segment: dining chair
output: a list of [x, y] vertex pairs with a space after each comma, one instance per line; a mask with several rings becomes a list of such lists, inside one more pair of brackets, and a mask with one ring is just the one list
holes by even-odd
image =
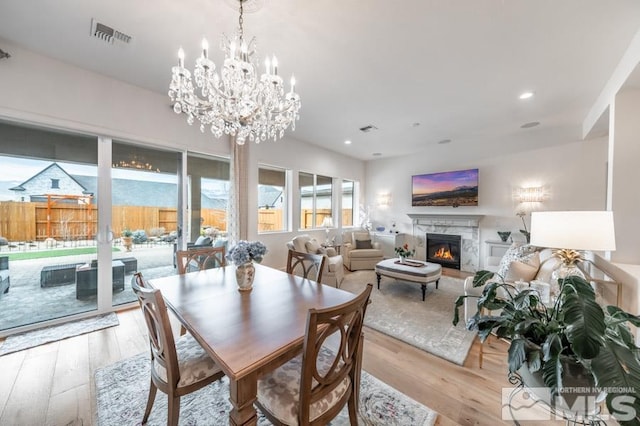
[[351, 301], [334, 307], [309, 310], [302, 354], [260, 378], [258, 384], [256, 404], [270, 421], [276, 425], [325, 425], [332, 419], [348, 404], [349, 417], [351, 425], [357, 425], [358, 403], [363, 343], [362, 328], [368, 302], [373, 285], [368, 283], [366, 289]]
[[[306, 278], [311, 279], [319, 283], [321, 282], [325, 261], [325, 255], [300, 252], [289, 249], [288, 254], [286, 272], [290, 274], [296, 274], [296, 272], [301, 272], [303, 277]], [[313, 275], [310, 272], [315, 271]]]
[[186, 250], [180, 250], [176, 252], [178, 273], [182, 274], [199, 270], [203, 270], [218, 267], [226, 266], [225, 250], [224, 246], [218, 247], [194, 248]]
[[178, 424], [180, 408], [180, 398], [222, 378], [224, 374], [214, 361], [191, 335], [186, 335], [174, 340], [165, 303], [160, 291], [149, 287], [140, 273], [135, 273], [132, 279], [131, 285], [137, 297], [147, 325], [151, 357], [151, 377], [149, 394], [142, 424], [147, 422], [154, 403], [155, 397], [158, 389], [167, 394], [168, 398], [168, 411], [167, 424], [173, 426]]

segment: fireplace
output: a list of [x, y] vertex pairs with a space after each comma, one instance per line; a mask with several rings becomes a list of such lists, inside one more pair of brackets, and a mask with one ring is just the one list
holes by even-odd
[[426, 262], [437, 263], [444, 267], [461, 270], [461, 235], [438, 234], [426, 233]]

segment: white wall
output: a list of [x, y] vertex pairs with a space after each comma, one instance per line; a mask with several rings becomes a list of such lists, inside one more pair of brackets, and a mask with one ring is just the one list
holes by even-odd
[[[401, 232], [412, 233], [412, 225], [407, 213], [468, 214], [484, 215], [480, 223], [480, 264], [482, 267], [485, 256], [484, 240], [498, 240], [497, 229], [513, 231], [514, 238], [521, 238], [518, 231], [522, 226], [521, 220], [514, 213], [523, 207], [512, 200], [513, 188], [542, 185], [549, 190], [549, 199], [534, 208], [538, 210], [604, 210], [606, 201], [606, 178], [607, 144], [606, 137], [592, 140], [581, 141], [509, 155], [487, 152], [483, 158], [471, 158], [452, 143], [446, 146], [433, 147], [429, 152], [405, 157], [376, 160], [367, 163], [367, 200], [373, 200], [371, 207], [374, 226], [380, 224], [389, 228], [393, 219]], [[417, 174], [465, 169], [479, 168], [479, 207], [411, 207], [411, 176]], [[391, 193], [391, 205], [386, 208], [376, 207], [375, 201], [379, 193]], [[527, 225], [530, 231], [530, 216], [527, 216]]]
[[627, 264], [640, 264], [640, 228], [638, 224], [638, 206], [640, 206], [640, 192], [637, 187], [640, 182], [638, 171], [640, 156], [640, 123], [638, 119], [638, 111], [640, 111], [640, 90], [627, 89], [616, 95], [613, 118], [613, 128], [611, 132], [612, 156], [610, 160], [612, 171], [611, 200], [611, 208], [614, 213], [616, 232], [616, 243], [617, 249], [612, 255], [612, 261]]

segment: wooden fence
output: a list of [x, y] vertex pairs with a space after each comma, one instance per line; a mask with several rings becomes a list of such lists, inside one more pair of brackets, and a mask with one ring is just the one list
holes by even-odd
[[[0, 236], [12, 241], [30, 241], [43, 240], [50, 237], [61, 241], [88, 240], [95, 238], [97, 230], [97, 207], [93, 205], [86, 205], [67, 203], [58, 203], [47, 208], [47, 203], [40, 203], [7, 201], [0, 203]], [[162, 227], [166, 233], [177, 230], [177, 208], [130, 206], [112, 206], [112, 230], [117, 237], [125, 229], [134, 230], [144, 230], [149, 235], [156, 234]], [[283, 212], [278, 209], [258, 209], [258, 232], [282, 230]], [[218, 209], [202, 209], [203, 226], [211, 226], [226, 231], [226, 211]], [[316, 225], [312, 225], [312, 210], [302, 210], [301, 215], [301, 229], [320, 227], [324, 218], [331, 215], [330, 210], [319, 210], [316, 215]], [[342, 226], [351, 226], [352, 213], [349, 208], [342, 211]]]
[[[57, 203], [47, 211], [47, 203], [17, 202], [0, 202], [0, 235], [10, 241], [30, 241], [43, 240], [50, 237], [59, 240], [82, 240], [95, 238], [97, 227], [97, 207], [93, 205], [83, 205], [67, 203]], [[112, 230], [117, 237], [125, 229], [134, 230], [144, 230], [150, 236], [162, 227], [166, 233], [177, 230], [177, 208], [159, 207], [125, 206], [112, 206]], [[225, 210], [203, 209], [202, 213], [205, 224], [226, 230]]]

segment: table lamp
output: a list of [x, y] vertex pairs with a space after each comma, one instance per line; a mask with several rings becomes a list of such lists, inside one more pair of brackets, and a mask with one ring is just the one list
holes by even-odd
[[333, 222], [332, 217], [328, 216], [330, 217], [324, 217], [321, 227], [325, 228], [326, 234], [326, 239], [325, 244], [329, 246], [329, 228], [333, 228]]
[[554, 253], [562, 262], [552, 275], [555, 280], [572, 275], [577, 275], [585, 278], [581, 270], [577, 267], [577, 263], [584, 260], [580, 251], [612, 251], [616, 249], [613, 215], [612, 211], [547, 211], [545, 212], [532, 212], [531, 219], [531, 245], [556, 249]]

